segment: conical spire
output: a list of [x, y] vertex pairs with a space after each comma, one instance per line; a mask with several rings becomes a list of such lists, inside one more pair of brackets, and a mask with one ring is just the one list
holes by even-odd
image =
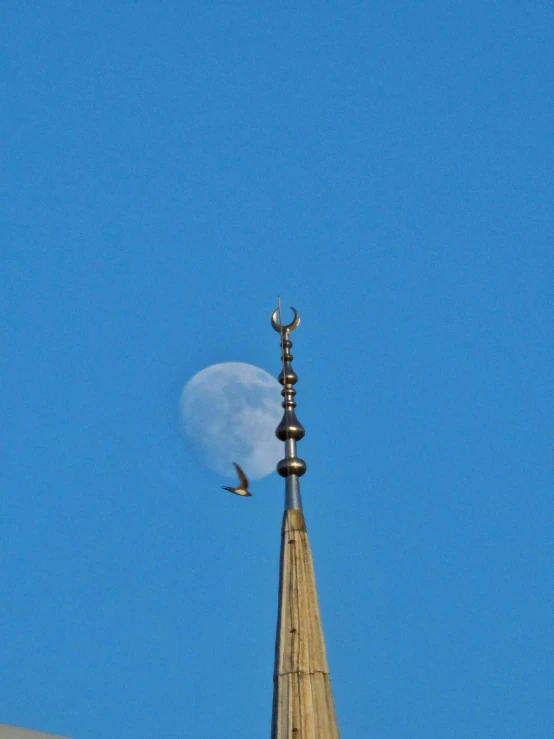
[[303, 438], [305, 431], [295, 415], [294, 386], [298, 379], [291, 366], [292, 360], [290, 334], [300, 323], [299, 315], [293, 307], [294, 319], [289, 325], [283, 325], [279, 309], [272, 314], [272, 327], [281, 334], [282, 370], [278, 380], [282, 385], [284, 415], [276, 431], [277, 437], [285, 443], [285, 458], [278, 463], [277, 472], [285, 478], [285, 509], [282, 528], [278, 617], [275, 658], [273, 708], [271, 739], [339, 739], [339, 735], [321, 622], [312, 556], [302, 508], [299, 478], [306, 472], [306, 463], [296, 456], [296, 442]]

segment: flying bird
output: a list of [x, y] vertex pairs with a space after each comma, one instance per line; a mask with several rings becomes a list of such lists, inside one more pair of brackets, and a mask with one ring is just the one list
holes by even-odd
[[237, 472], [239, 479], [239, 487], [234, 487], [222, 486], [222, 489], [226, 490], [238, 495], [243, 496], [252, 496], [252, 493], [248, 489], [249, 483], [247, 478], [243, 471], [239, 465], [233, 462], [235, 468]]

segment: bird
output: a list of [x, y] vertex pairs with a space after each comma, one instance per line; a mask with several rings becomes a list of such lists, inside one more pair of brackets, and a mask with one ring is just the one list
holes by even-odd
[[249, 483], [247, 478], [240, 466], [237, 463], [233, 462], [235, 468], [237, 472], [239, 479], [239, 486], [237, 487], [222, 486], [222, 490], [223, 489], [240, 496], [252, 496], [252, 493], [248, 489]]

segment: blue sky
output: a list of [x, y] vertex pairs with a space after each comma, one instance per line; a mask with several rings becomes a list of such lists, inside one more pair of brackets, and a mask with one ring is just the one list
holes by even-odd
[[547, 739], [553, 723], [552, 367], [553, 201], [553, 10], [547, 2], [240, 2], [5, 3], [2, 12], [2, 312], [0, 421], [2, 651], [0, 721], [84, 739], [164, 736], [256, 739], [269, 734], [283, 484], [275, 473], [256, 484], [252, 499], [243, 500], [219, 490], [230, 482], [199, 466], [179, 433], [178, 405], [181, 388], [194, 373], [215, 362], [240, 361], [279, 374], [279, 342], [268, 321], [278, 293], [303, 316], [294, 338], [298, 415], [307, 432], [298, 449], [309, 466], [301, 487], [315, 563], [341, 736], [387, 739]]

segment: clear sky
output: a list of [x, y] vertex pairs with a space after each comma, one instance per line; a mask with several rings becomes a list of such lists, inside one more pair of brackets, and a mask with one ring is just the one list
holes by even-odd
[[247, 362], [279, 374], [279, 342], [268, 321], [278, 293], [303, 316], [294, 340], [298, 416], [308, 431], [298, 450], [309, 466], [302, 485], [341, 733], [344, 739], [547, 739], [554, 723], [553, 542], [553, 123], [554, 18], [550, 1], [342, 2], [90, 2], [8, 0], [2, 7], [2, 150], [0, 476], [1, 617], [0, 721], [84, 739], [182, 737], [258, 739], [269, 735], [283, 482], [274, 474], [255, 484], [253, 499], [227, 495], [219, 485], [233, 483], [198, 465], [180, 434], [178, 408], [180, 389], [193, 374], [214, 362]]

